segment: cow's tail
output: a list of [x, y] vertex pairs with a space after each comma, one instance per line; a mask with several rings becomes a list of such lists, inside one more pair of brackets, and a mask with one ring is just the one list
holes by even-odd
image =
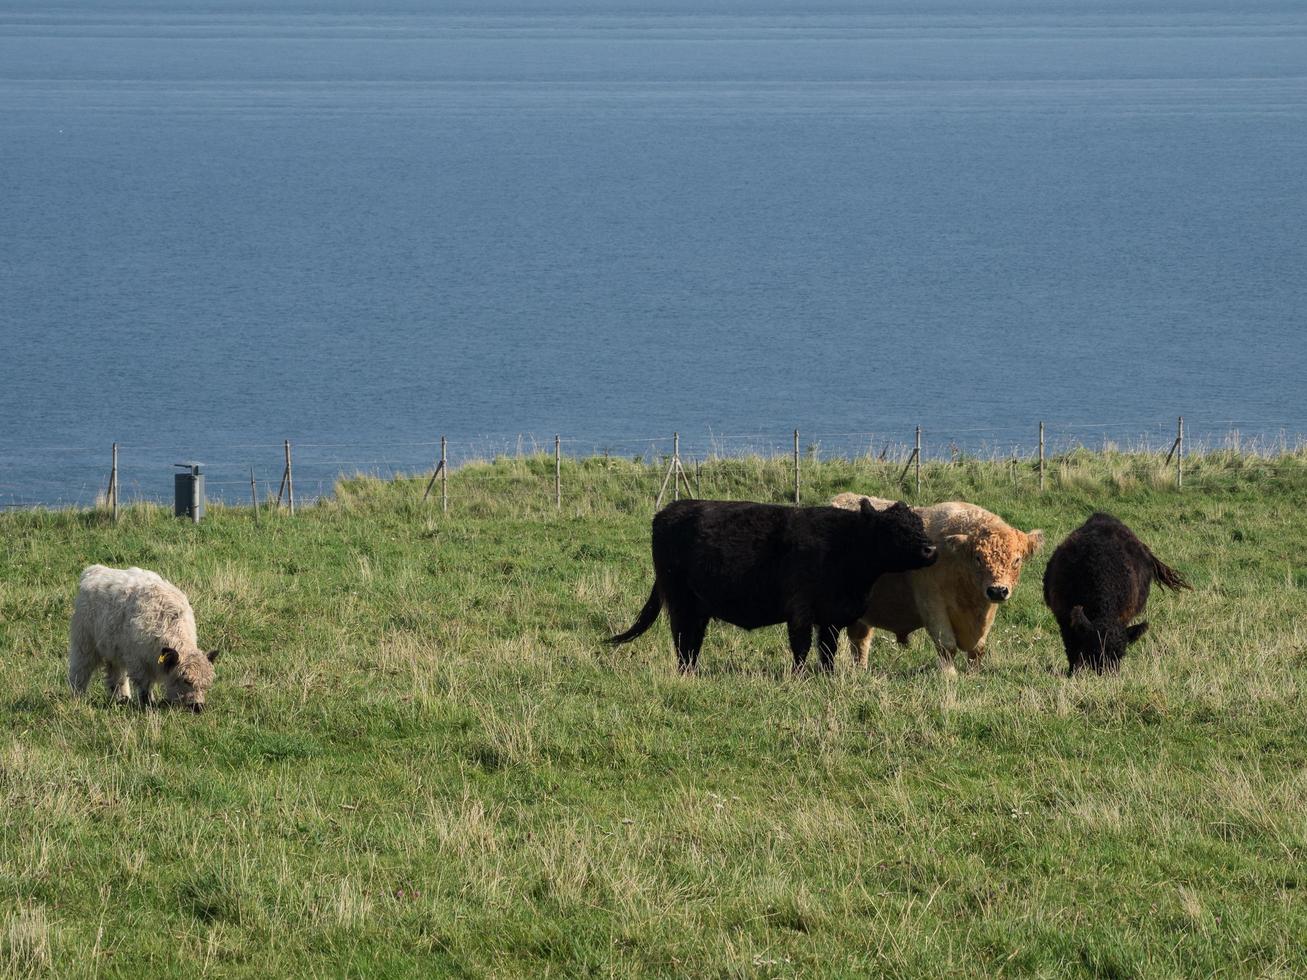
[[622, 644], [636, 638], [644, 633], [654, 624], [661, 610], [662, 602], [656, 581], [648, 599], [634, 624], [626, 631], [610, 637], [607, 642], [612, 645]]
[[1153, 569], [1154, 575], [1159, 584], [1172, 590], [1177, 590], [1181, 589], [1192, 590], [1192, 587], [1180, 573], [1159, 560], [1156, 556], [1152, 554]]

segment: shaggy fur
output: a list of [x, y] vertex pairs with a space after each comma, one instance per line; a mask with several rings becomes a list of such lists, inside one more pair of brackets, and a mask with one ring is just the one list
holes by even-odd
[[205, 653], [197, 645], [195, 618], [185, 594], [153, 572], [133, 567], [123, 570], [93, 564], [82, 572], [71, 623], [68, 672], [69, 682], [76, 695], [84, 693], [95, 670], [104, 667], [106, 687], [111, 698], [124, 702], [134, 697], [143, 706], [151, 701], [151, 689], [157, 682], [163, 685], [166, 700], [198, 712], [204, 709], [207, 692], [213, 681], [217, 651]]
[[935, 561], [937, 549], [927, 537], [920, 518], [902, 503], [878, 512], [868, 505], [853, 513], [830, 507], [799, 508], [744, 502], [688, 500], [669, 505], [653, 518], [652, 547], [655, 581], [649, 597], [634, 626], [608, 641], [621, 644], [642, 634], [654, 623], [662, 607], [667, 607], [681, 672], [694, 671], [708, 622], [715, 618], [749, 630], [786, 622], [795, 670], [805, 664], [816, 626], [821, 666], [831, 671], [838, 633], [864, 610], [866, 593], [881, 573], [926, 567]]
[[1152, 581], [1172, 590], [1192, 588], [1178, 572], [1161, 562], [1141, 540], [1119, 519], [1104, 513], [1095, 513], [1056, 548], [1044, 574], [1044, 598], [1059, 624], [1068, 660], [1068, 676], [1087, 665], [1099, 673], [1117, 671], [1127, 648], [1148, 630], [1147, 621], [1129, 626], [1130, 620], [1144, 612]]
[[[864, 666], [875, 627], [892, 631], [900, 644], [906, 644], [911, 633], [924, 626], [935, 645], [942, 671], [955, 674], [954, 657], [959, 650], [966, 653], [969, 664], [977, 664], [984, 655], [987, 637], [999, 605], [1011, 597], [1019, 581], [1023, 562], [1038, 551], [1045, 540], [1041, 530], [1020, 531], [989, 511], [965, 502], [949, 502], [915, 509], [932, 541], [939, 547], [939, 562], [927, 569], [883, 576], [873, 585], [865, 613], [847, 629], [855, 662]], [[891, 505], [891, 501], [845, 492], [832, 499], [834, 506], [857, 510], [865, 500], [878, 510]]]

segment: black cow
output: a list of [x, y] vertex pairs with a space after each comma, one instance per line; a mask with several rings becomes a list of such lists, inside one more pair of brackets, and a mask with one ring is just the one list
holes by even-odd
[[926, 535], [921, 518], [902, 502], [880, 512], [864, 501], [858, 512], [827, 506], [797, 508], [748, 502], [690, 500], [673, 503], [653, 517], [652, 548], [655, 579], [651, 594], [633, 627], [608, 641], [619, 645], [648, 631], [666, 605], [681, 672], [695, 671], [708, 621], [716, 618], [748, 630], [786, 622], [796, 671], [804, 664], [812, 642], [813, 626], [819, 630], [818, 645], [822, 668], [831, 671], [839, 632], [865, 612], [868, 591], [881, 573], [907, 571], [929, 566], [936, 560], [936, 548]]
[[1149, 628], [1146, 621], [1129, 626], [1130, 620], [1144, 612], [1152, 581], [1172, 590], [1192, 588], [1178, 572], [1161, 562], [1122, 521], [1106, 513], [1094, 513], [1081, 527], [1071, 533], [1052, 554], [1044, 573], [1044, 599], [1058, 621], [1068, 659], [1068, 676], [1085, 665], [1100, 673], [1117, 671], [1128, 646], [1141, 637]]

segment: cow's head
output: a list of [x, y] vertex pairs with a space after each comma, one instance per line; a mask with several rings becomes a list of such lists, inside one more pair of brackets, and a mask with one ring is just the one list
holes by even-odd
[[1044, 543], [1043, 531], [1036, 529], [1026, 533], [1002, 524], [991, 524], [971, 533], [948, 535], [943, 540], [943, 546], [960, 567], [969, 571], [974, 584], [976, 600], [990, 603], [1001, 603], [1010, 598], [1019, 582], [1022, 567], [1026, 559], [1036, 553]]
[[171, 647], [162, 649], [157, 662], [164, 673], [164, 697], [167, 702], [198, 713], [204, 710], [207, 692], [215, 677], [214, 664], [220, 654], [217, 650], [206, 652], [198, 650], [181, 653]]
[[1068, 630], [1064, 636], [1066, 642], [1069, 667], [1068, 674], [1084, 666], [1092, 667], [1097, 673], [1117, 672], [1128, 647], [1148, 631], [1147, 621], [1127, 626], [1114, 619], [1094, 623], [1089, 619], [1082, 606], [1076, 605], [1071, 611]]
[[860, 504], [860, 512], [868, 527], [869, 548], [877, 557], [885, 572], [904, 572], [927, 567], [937, 561], [938, 549], [926, 533], [922, 519], [912, 508], [900, 501], [878, 512], [865, 497]]

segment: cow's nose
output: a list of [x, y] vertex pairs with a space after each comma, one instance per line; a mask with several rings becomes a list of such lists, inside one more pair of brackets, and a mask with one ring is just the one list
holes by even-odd
[[991, 586], [987, 588], [987, 594], [990, 599], [995, 602], [1001, 602], [1006, 600], [1011, 592], [1007, 586]]
[[930, 544], [923, 547], [921, 552], [923, 559], [930, 561], [934, 560], [937, 554], [937, 546]]

